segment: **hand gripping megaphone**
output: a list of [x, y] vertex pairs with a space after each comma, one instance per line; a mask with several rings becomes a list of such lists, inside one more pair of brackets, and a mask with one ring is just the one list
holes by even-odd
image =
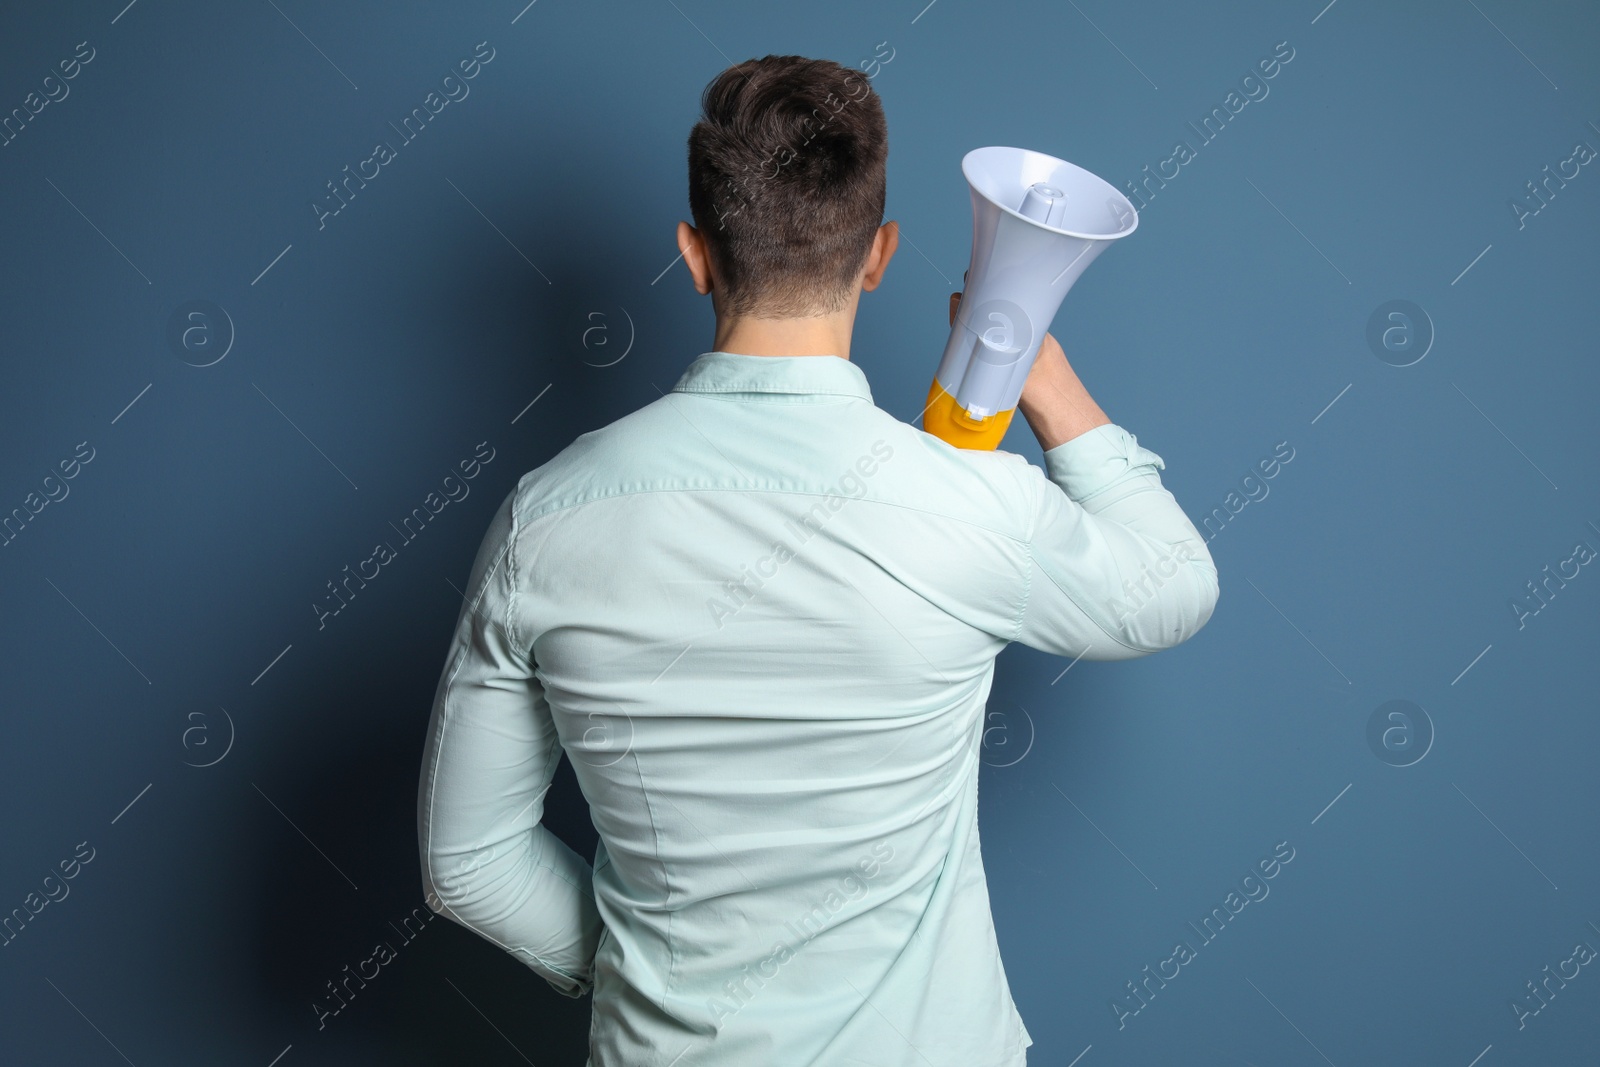
[[1085, 269], [1113, 241], [1133, 232], [1139, 220], [1131, 202], [1106, 181], [1075, 165], [1039, 152], [1011, 147], [983, 147], [965, 154], [961, 168], [970, 188], [973, 211], [972, 254], [959, 307], [924, 411], [923, 428], [958, 448], [997, 449], [1011, 421], [1024, 384], [1045, 335], [1065, 295]]

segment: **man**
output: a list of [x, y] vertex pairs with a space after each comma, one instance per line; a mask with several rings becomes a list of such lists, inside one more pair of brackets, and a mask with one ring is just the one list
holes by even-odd
[[[1048, 335], [1019, 404], [1044, 451], [1044, 471], [1014, 453], [962, 451], [877, 409], [849, 346], [859, 295], [878, 286], [896, 248], [897, 228], [883, 220], [887, 137], [880, 101], [860, 74], [830, 62], [774, 55], [732, 66], [708, 86], [688, 145], [692, 225], [679, 223], [677, 240], [697, 291], [713, 297], [714, 348], [691, 362], [669, 395], [578, 440], [520, 480], [496, 513], [479, 553], [435, 700], [419, 792], [419, 839], [430, 906], [501, 946], [569, 997], [593, 991], [589, 1067], [872, 1064], [998, 1067], [1024, 1064], [1030, 1038], [1012, 1002], [994, 936], [975, 818], [978, 756], [995, 657], [1012, 640], [1067, 658], [1127, 659], [1179, 644], [1205, 625], [1217, 600], [1217, 575], [1203, 540], [1158, 478], [1162, 460], [1105, 417]], [[570, 759], [601, 840], [592, 867], [541, 825], [544, 795], [563, 751]]]

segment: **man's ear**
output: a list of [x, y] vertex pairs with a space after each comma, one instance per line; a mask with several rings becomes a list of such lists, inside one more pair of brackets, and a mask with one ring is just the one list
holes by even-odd
[[696, 291], [703, 296], [710, 293], [713, 287], [713, 280], [710, 268], [709, 255], [704, 236], [694, 227], [685, 221], [680, 221], [677, 226], [677, 242], [685, 262], [691, 274]]
[[898, 226], [896, 222], [890, 221], [881, 225], [874, 237], [872, 245], [865, 263], [861, 288], [865, 291], [872, 291], [878, 286], [890, 260], [898, 247]]

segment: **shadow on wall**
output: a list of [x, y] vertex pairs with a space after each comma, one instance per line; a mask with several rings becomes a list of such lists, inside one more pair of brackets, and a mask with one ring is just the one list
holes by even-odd
[[[383, 1047], [396, 1063], [494, 1062], [505, 1058], [507, 1039], [536, 1062], [582, 1063], [587, 1047], [589, 1000], [565, 998], [502, 949], [425, 907], [416, 834], [416, 805], [422, 741], [435, 683], [445, 655], [437, 619], [451, 607], [428, 596], [428, 615], [387, 614], [361, 635], [360, 647], [339, 650], [345, 671], [322, 677], [300, 705], [308, 716], [331, 725], [309, 745], [302, 734], [278, 760], [273, 799], [315, 843], [315, 848], [263, 804], [253, 857], [255, 966], [260, 997], [305, 1027], [292, 1029], [284, 1040], [310, 1048], [331, 1039], [348, 1048]], [[581, 852], [592, 857], [594, 832], [575, 780], [567, 769], [548, 794], [549, 826]]]
[[[297, 725], [252, 774], [314, 843], [314, 848], [265, 804], [255, 832], [254, 966], [260, 1000], [305, 1023], [285, 1039], [312, 1048], [331, 1039], [349, 1048], [383, 1047], [395, 1063], [491, 1062], [508, 1058], [507, 1041], [536, 1063], [581, 1063], [586, 1055], [591, 1001], [564, 997], [501, 948], [428, 910], [423, 898], [416, 824], [418, 782], [426, 727], [459, 609], [473, 559], [492, 512], [522, 474], [544, 462], [578, 435], [617, 416], [604, 410], [619, 380], [602, 367], [617, 355], [581, 344], [584, 318], [566, 294], [603, 291], [620, 270], [646, 271], [644, 264], [601, 263], [599, 254], [541, 266], [555, 284], [487, 260], [476, 235], [426, 258], [460, 265], [442, 273], [451, 289], [397, 294], [396, 299], [458, 308], [463, 326], [459, 350], [413, 357], [451, 359], [462, 374], [485, 380], [550, 382], [549, 405], [532, 417], [509, 423], [524, 400], [508, 399], [503, 410], [443, 413], [504, 448], [450, 524], [407, 550], [406, 568], [350, 605], [359, 610], [318, 654], [324, 658], [299, 691], [276, 694], [273, 704], [294, 709]], [[546, 799], [545, 824], [582, 855], [593, 857], [597, 836], [572, 771], [564, 758]], [[339, 1034], [361, 1035], [346, 1045]]]

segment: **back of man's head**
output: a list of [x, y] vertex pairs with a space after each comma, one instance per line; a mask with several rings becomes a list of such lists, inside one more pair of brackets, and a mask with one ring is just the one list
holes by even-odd
[[887, 128], [881, 103], [864, 74], [831, 61], [771, 55], [729, 67], [707, 86], [702, 97], [703, 114], [688, 138], [689, 199], [696, 226], [704, 235], [717, 273], [722, 313], [771, 319], [838, 312], [847, 304], [883, 216], [886, 199]]

